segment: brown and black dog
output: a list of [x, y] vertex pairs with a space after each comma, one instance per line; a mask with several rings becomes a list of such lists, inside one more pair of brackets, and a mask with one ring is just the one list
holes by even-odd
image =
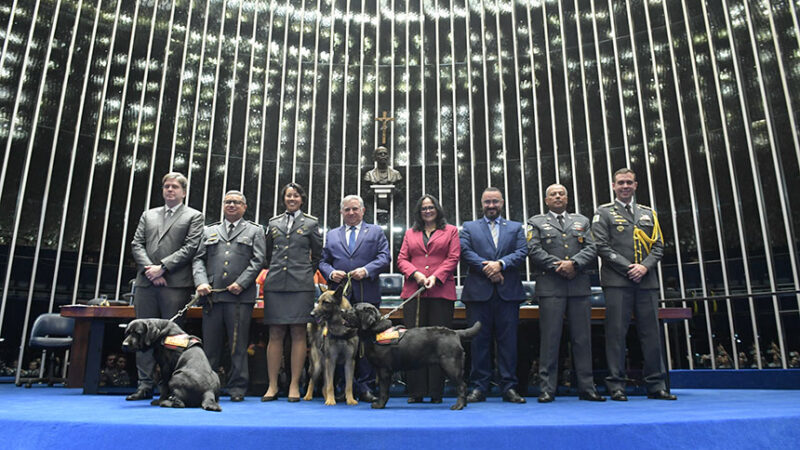
[[382, 318], [378, 309], [369, 303], [360, 303], [350, 310], [342, 311], [347, 324], [358, 329], [359, 337], [364, 347], [366, 356], [372, 366], [377, 369], [380, 387], [378, 400], [370, 405], [376, 409], [384, 408], [388, 400], [390, 383], [393, 371], [415, 369], [428, 366], [439, 365], [447, 377], [456, 384], [458, 395], [457, 402], [450, 409], [455, 410], [463, 409], [466, 405], [466, 385], [463, 378], [465, 357], [461, 339], [475, 336], [480, 328], [480, 322], [465, 330], [453, 330], [439, 326], [413, 328], [405, 330], [396, 342], [384, 345], [376, 342], [376, 335], [392, 327], [391, 321]]
[[152, 401], [150, 405], [175, 408], [192, 407], [201, 407], [206, 410], [215, 411], [222, 411], [218, 403], [220, 384], [219, 377], [212, 369], [202, 348], [200, 339], [187, 334], [174, 322], [163, 319], [138, 319], [131, 322], [126, 329], [122, 349], [127, 352], [143, 351], [152, 348], [161, 372], [160, 398]]
[[359, 341], [356, 330], [347, 327], [342, 316], [342, 311], [352, 308], [344, 294], [344, 288], [341, 284], [338, 289], [325, 291], [319, 298], [311, 314], [315, 321], [307, 324], [310, 352], [310, 368], [308, 388], [303, 400], [312, 400], [314, 387], [324, 373], [323, 395], [326, 405], [335, 405], [334, 382], [335, 369], [337, 364], [343, 364], [346, 384], [345, 390], [346, 402], [349, 406], [358, 404], [353, 395], [353, 381], [355, 369], [355, 359]]

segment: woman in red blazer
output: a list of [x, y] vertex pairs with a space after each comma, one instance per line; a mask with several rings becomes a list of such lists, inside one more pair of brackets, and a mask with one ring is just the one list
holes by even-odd
[[[454, 273], [460, 259], [460, 241], [457, 227], [447, 224], [442, 208], [437, 199], [430, 195], [423, 195], [414, 208], [414, 222], [412, 228], [406, 231], [398, 257], [398, 268], [405, 278], [402, 294], [402, 298], [408, 298], [422, 285], [427, 288], [418, 299], [406, 303], [403, 308], [405, 326], [409, 328], [424, 326], [452, 326], [454, 307], [456, 296]], [[426, 396], [430, 397], [432, 403], [441, 403], [444, 383], [444, 377], [439, 367], [431, 367], [406, 372], [409, 396], [408, 403], [419, 403]]]

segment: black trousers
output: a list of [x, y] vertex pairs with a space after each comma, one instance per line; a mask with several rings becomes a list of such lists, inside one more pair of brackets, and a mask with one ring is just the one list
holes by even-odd
[[[448, 328], [452, 327], [454, 307], [454, 301], [440, 298], [427, 298], [423, 297], [412, 300], [403, 306], [404, 324], [407, 328], [427, 326], [443, 326]], [[432, 366], [405, 372], [409, 397], [429, 397], [439, 399], [443, 397], [444, 376], [439, 366]]]

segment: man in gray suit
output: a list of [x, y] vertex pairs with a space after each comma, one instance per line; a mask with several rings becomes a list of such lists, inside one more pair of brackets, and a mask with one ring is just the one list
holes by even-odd
[[[223, 361], [223, 351], [226, 335], [228, 343], [227, 349], [232, 358], [228, 375], [227, 390], [233, 402], [243, 402], [249, 383], [247, 352], [252, 311], [258, 294], [255, 282], [264, 262], [266, 245], [264, 230], [256, 223], [242, 220], [247, 207], [246, 198], [240, 191], [233, 190], [226, 192], [223, 203], [225, 220], [206, 227], [203, 241], [193, 261], [194, 277], [197, 293], [206, 297], [202, 326], [203, 330], [204, 350], [213, 369], [218, 370]], [[222, 292], [211, 293], [212, 289], [226, 289]]]
[[[204, 217], [201, 212], [183, 204], [187, 189], [187, 178], [179, 172], [170, 172], [162, 178], [162, 194], [166, 205], [145, 211], [140, 218], [132, 243], [132, 252], [138, 271], [135, 286], [134, 306], [137, 318], [172, 318], [189, 300], [194, 286], [191, 263], [202, 238]], [[140, 400], [153, 398], [153, 382], [152, 375], [155, 362], [151, 351], [137, 353], [138, 390], [125, 399], [130, 400]]]
[[540, 358], [539, 362], [540, 392], [537, 402], [546, 403], [554, 401], [557, 384], [559, 348], [565, 311], [568, 318], [573, 358], [580, 400], [604, 401], [605, 399], [597, 393], [593, 382], [591, 350], [591, 282], [589, 273], [596, 269], [596, 249], [590, 233], [590, 220], [579, 213], [570, 214], [566, 212], [568, 201], [567, 189], [563, 185], [553, 184], [547, 188], [545, 199], [549, 212], [531, 217], [528, 221], [528, 242], [529, 254], [533, 267], [540, 313]]
[[623, 167], [614, 173], [612, 185], [616, 198], [614, 202], [602, 205], [597, 210], [593, 219], [592, 231], [602, 263], [601, 278], [606, 304], [606, 354], [609, 371], [606, 384], [612, 400], [627, 401], [625, 390], [625, 341], [632, 313], [636, 316], [636, 325], [644, 359], [643, 372], [649, 398], [667, 400], [677, 399], [666, 388], [665, 380], [666, 374], [659, 327], [657, 302], [659, 283], [656, 267], [663, 255], [663, 237], [655, 211], [649, 207], [635, 202], [634, 195], [638, 185], [635, 174], [632, 170]]

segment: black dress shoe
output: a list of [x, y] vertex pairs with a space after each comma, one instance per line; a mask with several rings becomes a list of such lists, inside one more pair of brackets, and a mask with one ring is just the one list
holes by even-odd
[[538, 397], [538, 402], [541, 403], [549, 403], [554, 401], [555, 400], [554, 396], [550, 392], [544, 391], [543, 390]]
[[423, 402], [423, 398], [420, 396], [410, 396], [409, 398], [408, 396], [407, 403], [410, 404], [421, 403]]
[[580, 394], [579, 397], [580, 400], [592, 401], [597, 402], [602, 402], [606, 401], [606, 399], [598, 394], [596, 391], [588, 391], [590, 392], [585, 392]]
[[244, 400], [244, 396], [242, 395], [231, 395], [231, 399], [230, 397], [231, 402], [243, 402]]
[[370, 391], [365, 391], [359, 395], [359, 400], [363, 402], [372, 403], [378, 401], [378, 398]]
[[613, 391], [610, 397], [612, 401], [627, 401], [628, 399], [624, 391], [620, 390], [617, 390]]
[[526, 399], [521, 396], [512, 388], [504, 392], [503, 397], [503, 401], [506, 402], [516, 403], [521, 404], [526, 403]]
[[126, 399], [128, 401], [147, 400], [153, 398], [153, 393], [152, 389], [144, 388], [139, 388], [133, 393], [127, 396]]
[[664, 390], [659, 390], [648, 394], [648, 398], [650, 399], [669, 400], [677, 400], [676, 396]]
[[478, 389], [475, 389], [467, 395], [466, 400], [468, 403], [472, 403], [483, 402], [487, 399], [484, 392]]

